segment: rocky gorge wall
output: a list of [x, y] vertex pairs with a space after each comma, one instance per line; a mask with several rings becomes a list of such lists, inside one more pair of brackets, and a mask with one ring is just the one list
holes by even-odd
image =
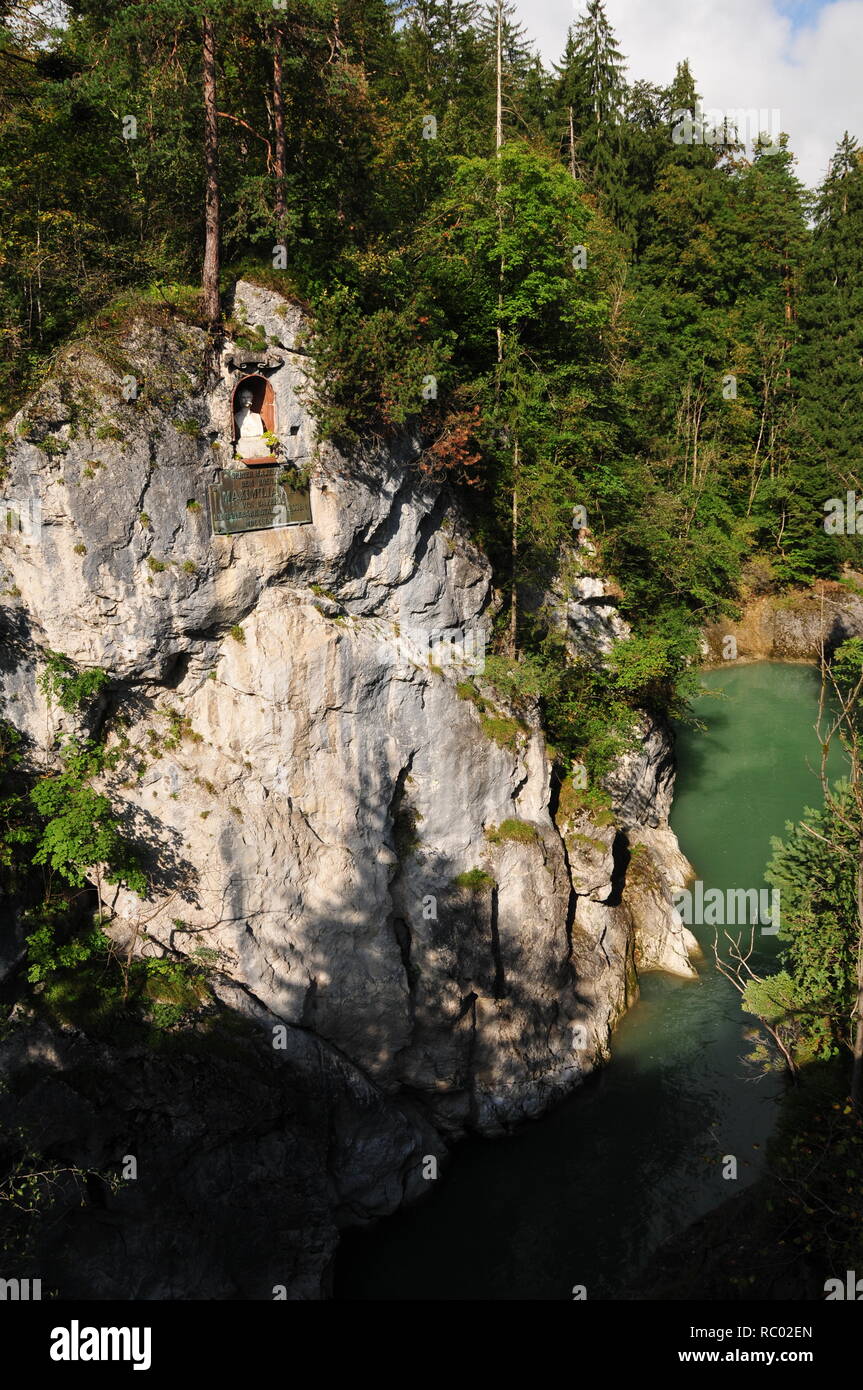
[[[312, 524], [223, 536], [210, 534], [206, 489], [230, 460], [231, 358], [243, 345], [230, 340], [208, 385], [200, 385], [205, 336], [195, 328], [136, 320], [108, 352], [89, 341], [68, 350], [45, 385], [9, 425], [3, 495], [16, 508], [41, 508], [39, 541], [11, 530], [2, 537], [0, 705], [40, 758], [71, 718], [46, 705], [35, 679], [46, 651], [108, 672], [111, 686], [84, 718], [84, 728], [110, 721], [124, 755], [107, 788], [144, 855], [151, 886], [146, 903], [125, 890], [116, 895], [111, 935], [130, 950], [189, 957], [205, 947], [214, 990], [231, 1009], [261, 1025], [266, 1046], [279, 1024], [287, 1028], [286, 1062], [312, 1094], [322, 1074], [342, 1138], [325, 1152], [321, 1207], [335, 1224], [383, 1214], [423, 1189], [422, 1156], [444, 1151], [437, 1135], [500, 1134], [569, 1091], [608, 1055], [613, 1026], [636, 995], [639, 968], [691, 973], [692, 941], [671, 903], [691, 872], [668, 825], [675, 770], [669, 734], [645, 718], [639, 748], [622, 760], [609, 784], [615, 815], [600, 825], [578, 801], [560, 802], [542, 732], [482, 687], [483, 700], [469, 694], [470, 657], [440, 663], [423, 655], [425, 636], [487, 638], [496, 601], [489, 562], [469, 537], [449, 493], [413, 467], [409, 448], [345, 459], [326, 446], [314, 458], [297, 308], [269, 290], [241, 281], [233, 314], [266, 338], [279, 422], [291, 422], [285, 453], [311, 472]], [[594, 581], [566, 600], [573, 642], [626, 638]], [[65, 1076], [69, 1049], [33, 1037], [33, 1047]], [[298, 1297], [312, 1297], [325, 1256], [295, 1279]], [[20, 931], [4, 923], [6, 969], [20, 956]], [[127, 401], [122, 386], [131, 373], [141, 390]]]
[[851, 637], [863, 635], [863, 577], [849, 572], [846, 584], [829, 580], [816, 580], [812, 587], [782, 594], [770, 593], [752, 595], [744, 605], [739, 620], [727, 618], [708, 626], [705, 631], [702, 652], [706, 665], [722, 665], [730, 659], [747, 661], [772, 660], [819, 662], [822, 648], [829, 654], [843, 641]]

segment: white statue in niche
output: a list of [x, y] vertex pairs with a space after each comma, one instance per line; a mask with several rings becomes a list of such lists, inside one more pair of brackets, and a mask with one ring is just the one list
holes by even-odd
[[234, 416], [237, 436], [235, 448], [237, 454], [242, 458], [262, 458], [271, 452], [264, 439], [265, 427], [261, 415], [252, 409], [253, 393], [249, 388], [239, 391], [238, 400], [239, 407]]

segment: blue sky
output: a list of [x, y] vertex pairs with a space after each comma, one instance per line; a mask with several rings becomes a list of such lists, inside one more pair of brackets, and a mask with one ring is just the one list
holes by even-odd
[[811, 24], [829, 0], [778, 0], [776, 8], [791, 19], [795, 29]]

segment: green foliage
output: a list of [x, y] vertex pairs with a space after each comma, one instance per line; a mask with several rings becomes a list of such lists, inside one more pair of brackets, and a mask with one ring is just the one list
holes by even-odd
[[58, 1212], [68, 1211], [71, 1197], [82, 1206], [90, 1199], [98, 1183], [106, 1193], [118, 1191], [120, 1180], [113, 1175], [60, 1162], [43, 1152], [34, 1132], [22, 1126], [17, 1132], [5, 1135], [4, 1175], [0, 1183], [0, 1250], [9, 1277], [39, 1277], [39, 1265], [35, 1254], [40, 1237], [56, 1225]]
[[198, 421], [192, 418], [173, 419], [174, 428], [180, 433], [192, 439], [198, 439], [201, 434], [201, 427]]
[[[859, 889], [860, 856], [863, 843], [863, 808], [858, 787], [860, 738], [863, 721], [863, 640], [853, 637], [835, 651], [829, 671], [838, 699], [825, 707], [829, 722], [835, 721], [852, 776], [825, 789], [825, 805], [819, 809], [807, 808], [800, 822], [788, 825], [786, 840], [773, 839], [773, 855], [765, 875], [782, 899], [780, 940], [787, 943], [780, 972], [766, 980], [751, 982], [744, 996], [745, 1007], [774, 1026], [798, 1063], [829, 1059], [853, 1048], [856, 1023], [858, 956], [860, 948]], [[826, 759], [828, 745], [821, 748]]]
[[146, 878], [138, 866], [134, 852], [121, 829], [120, 822], [107, 795], [94, 789], [91, 779], [100, 774], [105, 768], [105, 753], [94, 745], [72, 741], [63, 747], [63, 769], [39, 780], [31, 790], [30, 798], [44, 823], [32, 863], [47, 865], [73, 887], [82, 887], [86, 881], [88, 871], [95, 865], [103, 866], [107, 883], [121, 883], [141, 894], [146, 893]]
[[609, 684], [615, 695], [636, 707], [643, 707], [657, 712], [668, 711], [678, 714], [685, 708], [686, 702], [695, 692], [697, 681], [692, 663], [696, 655], [698, 635], [693, 628], [682, 625], [660, 623], [641, 634], [617, 643], [609, 654], [608, 663]]
[[166, 1031], [195, 1017], [212, 1005], [212, 997], [203, 973], [208, 961], [191, 962], [164, 958], [124, 961], [116, 957], [110, 942], [98, 926], [81, 929], [67, 909], [43, 907], [32, 914], [36, 924], [27, 937], [28, 981], [39, 985], [38, 1001], [57, 1023], [80, 1027], [96, 1036], [132, 1039]]
[[66, 713], [72, 713], [89, 705], [110, 683], [108, 673], [100, 668], [77, 668], [69, 658], [60, 653], [48, 650], [44, 667], [38, 678], [39, 687], [50, 701], [54, 700]]
[[841, 731], [847, 739], [851, 735], [860, 732], [863, 715], [863, 639], [856, 637], [845, 640], [836, 650], [831, 661], [831, 672], [839, 691], [845, 700], [847, 711], [846, 719]]
[[55, 439], [48, 436], [41, 441], [39, 448], [50, 457], [62, 457], [68, 452], [69, 446], [67, 441]]
[[[547, 665], [538, 655], [523, 654], [517, 658], [492, 655], [486, 659], [483, 675], [485, 680], [507, 701], [517, 703], [538, 698], [549, 690], [549, 673]], [[465, 684], [461, 684], [457, 687], [460, 695]], [[467, 694], [462, 698], [472, 698]]]
[[151, 730], [153, 744], [174, 752], [186, 738], [194, 742], [202, 742], [201, 736], [192, 729], [191, 719], [175, 707], [167, 704], [159, 708], [159, 713], [167, 721], [168, 727], [167, 732], [159, 742]]
[[28, 963], [27, 978], [32, 983], [40, 983], [52, 979], [58, 972], [74, 970], [97, 959], [104, 960], [110, 944], [99, 926], [95, 926], [85, 931], [74, 934], [69, 931], [68, 905], [64, 903], [45, 903], [31, 913], [28, 924], [34, 927], [26, 936], [27, 959]]
[[851, 1042], [850, 1023], [856, 992], [857, 926], [856, 909], [856, 878], [859, 826], [854, 799], [847, 784], [841, 783], [834, 790], [835, 803], [824, 810], [807, 810], [798, 826], [789, 825], [786, 841], [773, 838], [773, 855], [765, 877], [781, 894], [781, 939], [789, 943], [784, 955], [786, 971], [764, 982], [764, 988], [751, 997], [752, 1011], [767, 1017], [765, 1010], [784, 1006], [779, 1015], [783, 1035], [801, 1056], [829, 1057]]
[[535, 826], [528, 822], [516, 819], [508, 818], [503, 821], [497, 826], [488, 827], [485, 832], [486, 838], [490, 843], [497, 844], [512, 842], [523, 844], [533, 844], [539, 841], [539, 834]]
[[[99, 925], [80, 927], [82, 891], [93, 875], [99, 882], [122, 883], [142, 895], [146, 892], [146, 878], [107, 795], [92, 785], [114, 762], [118, 753], [108, 753], [102, 745], [70, 739], [61, 749], [58, 768], [37, 780], [24, 759], [21, 737], [4, 724], [0, 729], [0, 887], [22, 894], [27, 931], [28, 979], [33, 984], [47, 981], [59, 971], [73, 972], [104, 956], [107, 945]], [[34, 870], [46, 870], [40, 894], [35, 895]], [[68, 679], [69, 671], [60, 667], [58, 680]]]
[[597, 828], [615, 825], [616, 821], [609, 794], [597, 785], [577, 786], [571, 776], [566, 776], [560, 781], [558, 793], [557, 814], [558, 821], [572, 819], [581, 814], [586, 814]]
[[476, 867], [457, 876], [453, 880], [453, 884], [456, 888], [469, 891], [478, 895], [492, 890], [496, 885], [494, 877], [482, 869]]
[[190, 963], [166, 958], [150, 958], [144, 964], [142, 991], [144, 997], [150, 1001], [149, 1014], [155, 1025], [160, 1028], [172, 1028], [189, 1014], [200, 1008], [211, 996], [199, 969]]
[[794, 471], [795, 495], [787, 501], [794, 527], [791, 538], [797, 572], [833, 573], [838, 559], [860, 565], [863, 556], [858, 536], [827, 537], [819, 526], [813, 536], [806, 520], [813, 514], [824, 517], [824, 504], [831, 496], [845, 497], [845, 487], [859, 486], [859, 456], [856, 418], [863, 382], [859, 337], [860, 316], [863, 311], [863, 166], [859, 144], [846, 132], [839, 144], [818, 197], [810, 249], [802, 268], [799, 304], [799, 330], [794, 363], [799, 383], [799, 416], [795, 444], [800, 461]]
[[21, 735], [12, 725], [0, 719], [0, 888], [8, 892], [16, 888], [25, 874], [30, 861], [30, 848], [39, 835], [33, 808], [26, 793], [26, 779], [23, 772], [23, 740]]
[[356, 292], [341, 287], [321, 299], [316, 308], [315, 332], [309, 348], [314, 354], [312, 367], [316, 391], [316, 414], [322, 435], [351, 448], [370, 429], [382, 437], [411, 422], [421, 412], [423, 381], [428, 375], [442, 376], [451, 350], [445, 338], [433, 336], [426, 307], [413, 296], [400, 308], [371, 308]]
[[[808, 227], [809, 200], [796, 178], [790, 149], [761, 146], [746, 160], [732, 135], [719, 144], [679, 145], [670, 138], [674, 110], [695, 109], [696, 83], [685, 62], [669, 87], [625, 82], [623, 59], [602, 0], [588, 0], [552, 73], [544, 70], [505, 5], [503, 147], [494, 150], [495, 19], [470, 1], [336, 6], [336, 0], [291, 0], [273, 16], [233, 0], [215, 22], [222, 109], [220, 140], [225, 261], [312, 311], [310, 370], [322, 434], [350, 445], [406, 431], [417, 444], [419, 468], [478, 488], [474, 518], [512, 604], [558, 561], [574, 500], [583, 503], [640, 637], [666, 611], [699, 622], [722, 614], [739, 583], [741, 559], [755, 547], [785, 584], [833, 573], [860, 548], [854, 537], [830, 537], [813, 521], [851, 475], [860, 369], [855, 334], [863, 277], [859, 151], [844, 136]], [[196, 16], [161, 0], [152, 14], [138, 5], [73, 5], [49, 34], [8, 33], [1, 127], [10, 156], [0, 163], [0, 333], [6, 345], [0, 395], [37, 376], [52, 349], [86, 323], [102, 341], [138, 315], [195, 316], [203, 179], [200, 138]], [[291, 114], [286, 126], [285, 209], [278, 230], [290, 263], [273, 269], [274, 193], [271, 128], [272, 30], [277, 25], [293, 34], [283, 53]], [[238, 343], [262, 352], [271, 344], [266, 332], [234, 310], [229, 326]], [[667, 693], [668, 665], [635, 653], [648, 695]], [[123, 139], [119, 111], [139, 112], [137, 139]], [[96, 434], [122, 441], [124, 422], [106, 417]], [[420, 138], [427, 112], [437, 112], [437, 140]], [[199, 422], [177, 413], [176, 428], [197, 438]], [[720, 385], [729, 371], [737, 381], [736, 399], [724, 399]], [[26, 422], [45, 450], [55, 447], [38, 422]], [[516, 645], [535, 653], [534, 634], [518, 630]]]
[[[624, 60], [609, 23], [602, 0], [588, 0], [586, 10], [569, 34], [554, 90], [554, 129], [561, 134], [574, 166], [589, 175], [602, 194], [613, 215], [624, 218], [629, 202], [629, 191], [625, 186], [625, 134], [622, 121], [622, 109], [625, 93]], [[570, 112], [575, 144], [570, 148]]]
[[515, 718], [497, 713], [481, 713], [480, 718], [481, 728], [486, 736], [501, 747], [514, 752], [518, 748], [519, 736], [525, 732], [523, 725]]
[[[698, 632], [666, 611], [645, 634], [615, 644], [604, 666], [570, 658], [557, 638], [543, 637], [534, 651], [514, 657], [490, 656], [485, 662], [484, 681], [518, 711], [537, 703], [549, 741], [568, 764], [577, 759], [585, 765], [592, 785], [598, 786], [621, 754], [636, 747], [639, 710], [646, 709], [682, 716], [697, 685], [693, 660], [697, 651]], [[480, 693], [474, 682], [461, 682], [456, 693], [477, 704], [485, 731], [505, 746], [513, 749], [523, 725], [514, 717], [501, 715]]]

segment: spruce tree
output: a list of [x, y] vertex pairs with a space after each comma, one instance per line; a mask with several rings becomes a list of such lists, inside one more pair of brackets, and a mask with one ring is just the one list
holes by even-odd
[[553, 91], [553, 112], [550, 123], [552, 137], [565, 155], [573, 177], [582, 176], [580, 149], [581, 141], [577, 132], [583, 132], [589, 123], [589, 104], [584, 76], [577, 49], [573, 28], [570, 26], [564, 51], [560, 63], [552, 66], [556, 79]]
[[557, 102], [563, 106], [558, 119], [570, 120], [574, 149], [569, 152], [575, 168], [581, 165], [604, 197], [609, 211], [619, 225], [627, 222], [624, 160], [621, 124], [621, 111], [625, 95], [624, 59], [606, 15], [603, 0], [588, 0], [586, 11], [569, 35], [562, 63], [556, 70], [558, 74]]
[[597, 129], [597, 141], [601, 135], [601, 128], [618, 123], [625, 88], [624, 73], [625, 61], [605, 13], [604, 0], [588, 0], [586, 13], [577, 23], [574, 34], [574, 50], [582, 81], [584, 97]]
[[[504, 67], [512, 75], [523, 75], [531, 61], [532, 49], [525, 27], [516, 18], [517, 11], [514, 0], [502, 0], [502, 43]], [[498, 10], [498, 0], [487, 0], [478, 17], [478, 32], [490, 51], [494, 50], [497, 40]]]
[[520, 111], [520, 89], [528, 74], [533, 56], [524, 28], [515, 17], [516, 11], [513, 0], [488, 0], [478, 23], [478, 32], [489, 70], [493, 74], [498, 75], [498, 46], [500, 38], [500, 83], [503, 126], [508, 127]]

